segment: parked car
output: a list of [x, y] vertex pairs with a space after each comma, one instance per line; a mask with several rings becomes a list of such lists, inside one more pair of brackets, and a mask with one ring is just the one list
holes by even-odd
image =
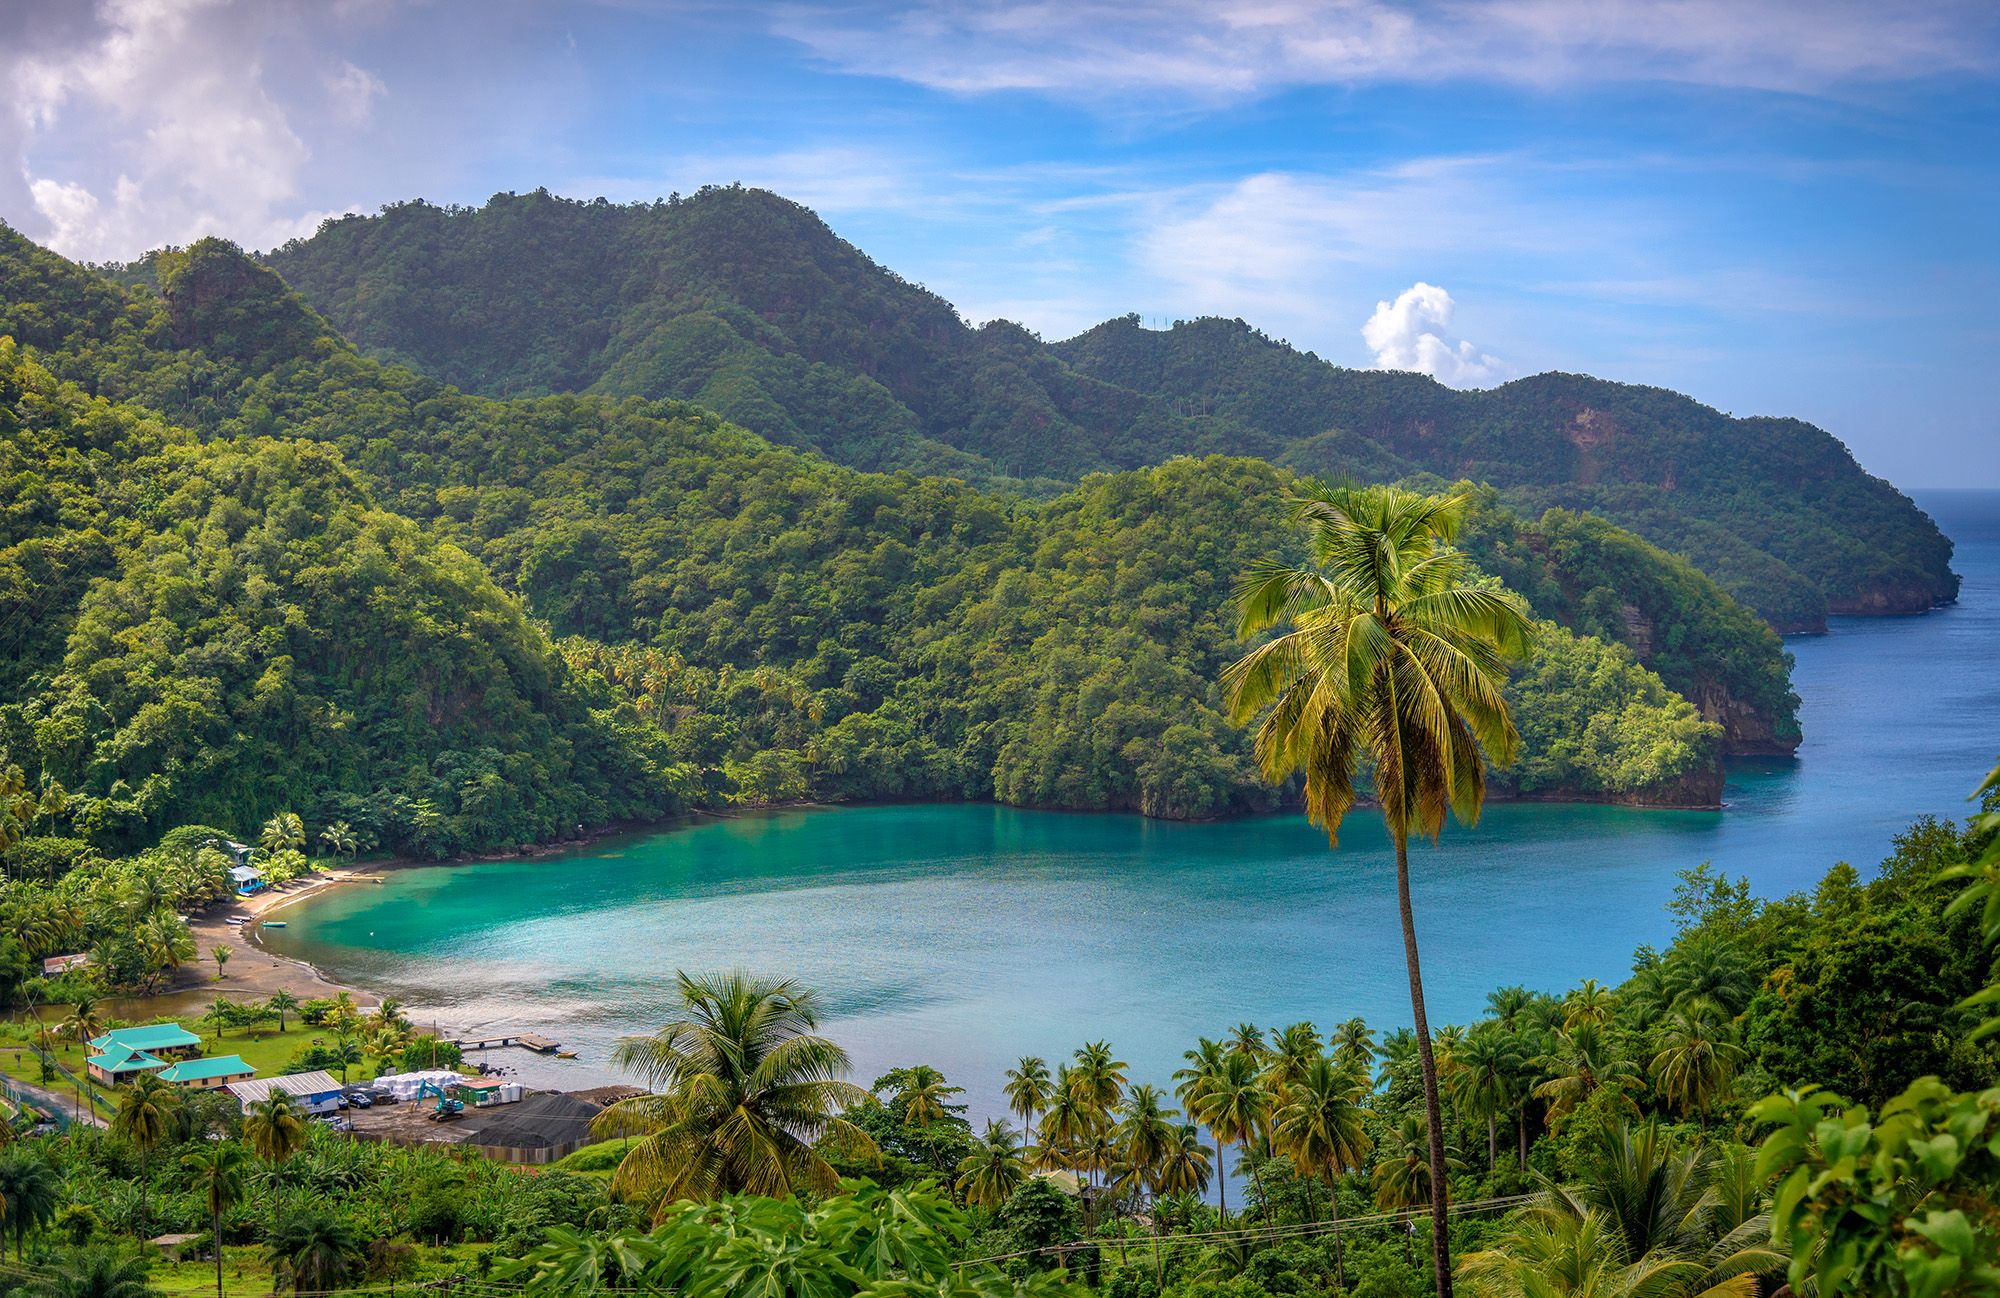
[[355, 1091], [349, 1093], [346, 1098], [353, 1108], [368, 1109], [374, 1106], [375, 1099], [369, 1091]]
[[352, 1132], [355, 1128], [351, 1119], [343, 1117], [337, 1117], [331, 1120], [330, 1125], [332, 1130], [342, 1132]]

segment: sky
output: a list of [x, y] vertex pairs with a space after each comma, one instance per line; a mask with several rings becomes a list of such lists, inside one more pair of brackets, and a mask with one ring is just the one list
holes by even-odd
[[0, 0], [0, 220], [75, 259], [113, 261], [214, 233], [259, 250], [312, 232], [325, 217], [415, 197], [470, 205], [508, 189], [632, 201], [741, 181], [801, 200], [875, 260], [945, 296], [975, 322], [1004, 316], [1055, 340], [1127, 312], [1156, 327], [1199, 315], [1230, 315], [1342, 365], [1416, 369], [1465, 387], [1556, 369], [1670, 387], [1736, 414], [1795, 414], [1833, 431], [1867, 468], [1905, 486], [2000, 485], [2000, 428], [1993, 377], [2000, 338], [2000, 3], [1989, 0], [1255, 0], [913, 0], [907, 3], [446, 0]]

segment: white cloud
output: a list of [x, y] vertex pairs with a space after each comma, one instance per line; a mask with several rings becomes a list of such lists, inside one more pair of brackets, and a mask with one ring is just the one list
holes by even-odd
[[361, 122], [369, 119], [375, 99], [387, 93], [386, 85], [375, 74], [344, 60], [335, 71], [326, 74], [323, 80], [335, 113], [348, 122]]
[[1226, 101], [1302, 85], [1469, 78], [1554, 87], [1637, 79], [1823, 94], [1847, 86], [1994, 68], [2000, 21], [1986, 0], [1884, 5], [1877, 0], [1436, 0], [1073, 0], [877, 0], [853, 5], [783, 5], [775, 11], [774, 26], [838, 68], [964, 93], [1027, 89], [1081, 99], [1176, 94]]
[[1379, 301], [1372, 316], [1361, 326], [1362, 337], [1374, 355], [1375, 368], [1424, 372], [1451, 386], [1464, 387], [1497, 382], [1509, 376], [1509, 368], [1497, 358], [1480, 351], [1469, 341], [1454, 341], [1448, 336], [1455, 304], [1448, 290], [1420, 281], [1390, 301]]
[[[317, 222], [319, 212], [302, 213], [301, 183], [312, 154], [273, 93], [265, 65], [268, 49], [285, 41], [288, 12], [233, 0], [103, 0], [92, 9], [31, 12], [60, 33], [0, 55], [0, 117], [12, 119], [7, 151], [43, 229], [33, 232], [61, 253], [87, 260], [126, 258], [152, 247], [218, 233], [255, 246], [272, 244]], [[383, 83], [360, 67], [344, 63], [324, 79], [335, 112], [351, 121], [363, 119]]]

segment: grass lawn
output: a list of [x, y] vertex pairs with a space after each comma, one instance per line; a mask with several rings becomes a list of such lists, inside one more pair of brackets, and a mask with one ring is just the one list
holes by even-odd
[[[254, 1245], [230, 1245], [223, 1252], [223, 1298], [267, 1298], [274, 1292], [272, 1273], [264, 1261], [262, 1247]], [[175, 1262], [155, 1261], [147, 1281], [153, 1290], [167, 1298], [198, 1298], [215, 1293], [215, 1267], [212, 1259]], [[455, 1274], [472, 1274], [476, 1272], [478, 1252], [491, 1250], [486, 1246], [456, 1244], [440, 1248], [421, 1246], [415, 1248], [416, 1273], [408, 1279], [414, 1296], [417, 1282]], [[367, 1281], [357, 1278], [354, 1283], [380, 1287], [388, 1281]]]
[[[275, 1022], [250, 1027], [226, 1028], [221, 1036], [195, 1019], [179, 1019], [181, 1026], [202, 1036], [204, 1056], [238, 1054], [261, 1076], [278, 1075], [301, 1048], [315, 1043], [332, 1044], [332, 1034], [324, 1028], [309, 1026], [289, 1017], [285, 1032], [278, 1032]], [[27, 1044], [35, 1034], [29, 1022], [18, 1020], [0, 1025], [0, 1071], [24, 1081], [40, 1084], [40, 1063], [28, 1050], [4, 1048]], [[79, 1077], [84, 1073], [84, 1050], [71, 1040], [54, 1053], [59, 1061]], [[357, 1082], [372, 1079], [378, 1071], [371, 1061], [349, 1067], [346, 1079]], [[57, 1022], [66, 1011], [66, 1007], [46, 1007], [44, 1021]], [[59, 1089], [67, 1084], [59, 1081], [50, 1085]]]

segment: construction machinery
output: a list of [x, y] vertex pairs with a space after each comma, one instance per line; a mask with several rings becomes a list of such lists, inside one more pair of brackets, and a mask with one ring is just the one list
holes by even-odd
[[428, 1096], [435, 1096], [437, 1102], [431, 1113], [426, 1116], [429, 1121], [446, 1121], [462, 1116], [465, 1104], [443, 1088], [427, 1080], [419, 1088], [416, 1099], [420, 1102]]

